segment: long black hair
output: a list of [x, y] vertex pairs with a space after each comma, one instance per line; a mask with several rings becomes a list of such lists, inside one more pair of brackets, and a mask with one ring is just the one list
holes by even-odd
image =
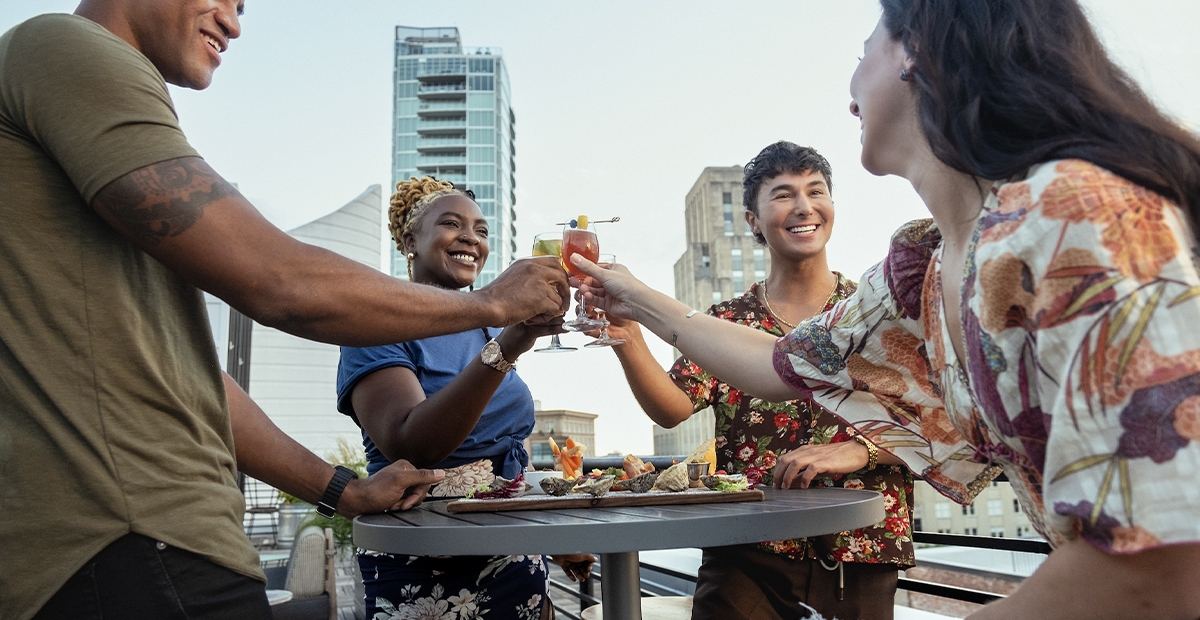
[[915, 63], [915, 81], [919, 91], [919, 115], [923, 131], [938, 159], [959, 171], [992, 180], [1008, 179], [1041, 162], [1072, 157], [1089, 161], [1174, 201], [1190, 215], [1194, 232], [1200, 217], [1200, 140], [1157, 108], [1135, 82], [1109, 58], [1077, 0], [881, 0], [884, 24], [893, 40], [899, 40]]

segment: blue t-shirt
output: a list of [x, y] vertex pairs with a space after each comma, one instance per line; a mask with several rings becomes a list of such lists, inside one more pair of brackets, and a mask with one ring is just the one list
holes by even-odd
[[[475, 359], [489, 339], [498, 334], [497, 330], [476, 330], [468, 331], [409, 342], [366, 348], [342, 347], [337, 380], [338, 410], [359, 422], [351, 403], [351, 391], [361, 378], [383, 368], [399, 366], [407, 368], [417, 376], [427, 398], [442, 389]], [[533, 399], [530, 391], [514, 370], [503, 379], [468, 438], [449, 456], [433, 467], [450, 468], [487, 458], [493, 460], [493, 473], [514, 479], [530, 461], [522, 443], [531, 434], [535, 421]], [[363, 430], [363, 441], [368, 461], [368, 473], [373, 474], [391, 463]]]

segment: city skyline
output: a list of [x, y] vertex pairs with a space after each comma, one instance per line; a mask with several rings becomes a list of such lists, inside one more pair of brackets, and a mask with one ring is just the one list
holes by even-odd
[[[506, 4], [466, 1], [421, 6], [366, 0], [336, 11], [325, 3], [248, 0], [241, 38], [233, 42], [211, 88], [203, 92], [170, 89], [188, 139], [215, 169], [238, 186], [268, 219], [286, 231], [318, 218], [373, 184], [387, 185], [391, 179], [395, 25], [456, 26], [471, 41], [502, 47], [513, 87], [512, 107], [520, 112], [521, 158], [517, 190], [517, 248], [528, 247], [534, 235], [580, 213], [623, 220], [601, 231], [601, 244], [655, 289], [669, 293], [674, 289], [672, 265], [685, 249], [684, 200], [702, 169], [743, 164], [764, 146], [781, 138], [817, 148], [833, 165], [837, 224], [829, 247], [830, 266], [853, 278], [882, 257], [888, 237], [902, 222], [928, 215], [907, 181], [869, 176], [859, 163], [859, 125], [848, 112], [848, 79], [880, 12], [876, 0], [761, 2], [747, 5], [712, 2], [610, 3], [600, 7], [544, 2]], [[1083, 1], [1116, 60], [1170, 113], [1193, 127], [1200, 122], [1200, 88], [1191, 75], [1200, 57], [1191, 32], [1200, 20], [1200, 3], [1162, 0], [1152, 6], [1109, 0]], [[651, 424], [632, 399], [612, 352], [589, 350], [564, 356], [524, 355], [518, 369], [546, 408], [596, 412], [597, 451], [651, 452]], [[30, 0], [0, 5], [0, 32], [40, 12], [73, 12], [74, 0]], [[663, 365], [671, 363], [671, 348], [650, 337], [652, 350]], [[583, 343], [582, 336], [566, 336], [566, 342]]]

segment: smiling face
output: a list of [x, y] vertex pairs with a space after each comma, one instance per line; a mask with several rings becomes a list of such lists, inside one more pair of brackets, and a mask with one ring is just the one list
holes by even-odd
[[183, 87], [201, 90], [211, 85], [214, 72], [221, 62], [220, 54], [226, 51], [231, 40], [240, 36], [239, 20], [245, 0], [136, 0], [129, 6], [128, 25], [136, 46], [159, 70], [167, 82]]
[[849, 111], [861, 120], [862, 165], [870, 172], [877, 175], [896, 174], [904, 176], [904, 171], [910, 162], [914, 140], [924, 142], [918, 125], [916, 90], [911, 81], [903, 81], [900, 77], [902, 69], [911, 73], [915, 70], [900, 41], [891, 39], [882, 19], [864, 44], [864, 54], [850, 82], [851, 103]]
[[756, 202], [757, 215], [751, 211], [746, 212], [747, 222], [755, 232], [762, 234], [771, 253], [773, 261], [780, 260], [795, 262], [822, 255], [830, 238], [834, 221], [834, 207], [828, 183], [823, 174], [816, 170], [802, 173], [784, 173], [767, 180], [759, 191]]
[[416, 254], [412, 264], [414, 281], [458, 290], [473, 284], [489, 253], [488, 236], [488, 224], [477, 204], [468, 197], [461, 195], [447, 195], [436, 200], [424, 210], [414, 232], [405, 236], [405, 251]]

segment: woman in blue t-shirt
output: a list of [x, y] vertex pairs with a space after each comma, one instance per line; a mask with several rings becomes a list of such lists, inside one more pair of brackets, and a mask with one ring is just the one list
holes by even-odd
[[[541, 325], [517, 324], [502, 330], [481, 329], [391, 345], [363, 348], [342, 347], [338, 376], [338, 409], [361, 426], [371, 475], [397, 459], [406, 459], [418, 467], [447, 469], [446, 480], [430, 491], [433, 496], [460, 496], [490, 481], [493, 475], [514, 479], [530, 463], [523, 444], [534, 426], [534, 405], [530, 390], [512, 369], [512, 363], [541, 336], [561, 332], [561, 317]], [[542, 619], [553, 617], [546, 586], [547, 572], [541, 556], [451, 557], [403, 556], [362, 552], [359, 557], [366, 593], [367, 615], [413, 611], [458, 611], [458, 617]], [[405, 252], [411, 281], [454, 290], [472, 286], [489, 253], [488, 224], [470, 191], [455, 190], [452, 184], [426, 177], [399, 183], [389, 209], [389, 228], [398, 248]], [[587, 554], [553, 558], [573, 580], [588, 577], [593, 557]]]

